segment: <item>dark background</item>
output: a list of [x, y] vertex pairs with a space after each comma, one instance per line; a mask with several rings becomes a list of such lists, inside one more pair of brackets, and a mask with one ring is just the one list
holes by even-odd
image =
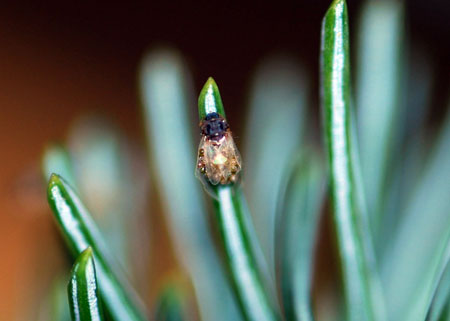
[[[65, 2], [61, 1], [0, 3], [0, 134], [0, 251], [2, 255], [0, 266], [0, 320], [24, 320], [23, 309], [35, 303], [35, 294], [43, 292], [34, 288], [44, 288], [51, 275], [46, 266], [46, 259], [58, 261], [53, 228], [39, 177], [39, 157], [47, 141], [64, 138], [67, 128], [76, 116], [87, 110], [98, 110], [108, 115], [133, 139], [142, 144], [143, 139], [136, 85], [136, 73], [140, 60], [146, 49], [159, 45], [170, 45], [182, 51], [189, 63], [198, 90], [209, 76], [213, 76], [219, 84], [229, 117], [239, 133], [241, 129], [237, 115], [245, 106], [251, 73], [261, 58], [268, 54], [280, 51], [288, 52], [302, 60], [314, 85], [312, 109], [318, 110], [318, 63], [321, 19], [330, 1], [296, 1], [220, 4], [205, 2], [175, 4], [170, 1], [137, 3]], [[431, 118], [439, 118], [447, 105], [450, 70], [450, 12], [448, 2], [441, 0], [415, 0], [406, 2], [408, 43], [424, 47], [432, 59], [435, 79], [433, 91]], [[361, 2], [348, 1], [350, 16], [350, 30], [353, 37]], [[171, 254], [161, 257], [152, 273], [156, 275], [176, 264]], [[160, 246], [171, 248], [160, 217], [152, 228], [162, 234]]]

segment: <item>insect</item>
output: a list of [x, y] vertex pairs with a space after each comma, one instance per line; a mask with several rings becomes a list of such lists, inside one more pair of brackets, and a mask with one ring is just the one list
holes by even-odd
[[220, 184], [223, 185], [236, 182], [241, 168], [241, 158], [233, 139], [229, 126], [225, 119], [217, 113], [213, 112], [208, 114], [199, 124], [201, 132], [201, 140], [199, 145], [196, 172], [196, 176], [203, 181], [206, 178], [211, 184], [216, 185]]

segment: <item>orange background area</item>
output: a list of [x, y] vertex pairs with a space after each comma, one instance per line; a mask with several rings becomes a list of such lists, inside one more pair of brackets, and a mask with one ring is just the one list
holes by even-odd
[[[39, 302], [50, 286], [50, 281], [58, 270], [67, 268], [64, 262], [64, 251], [46, 201], [45, 185], [40, 175], [40, 156], [44, 147], [49, 141], [64, 140], [70, 124], [84, 112], [93, 110], [102, 112], [119, 125], [128, 136], [144, 147], [135, 84], [136, 61], [125, 64], [116, 56], [111, 57], [83, 39], [61, 39], [45, 30], [34, 29], [34, 25], [20, 24], [11, 16], [0, 17], [0, 111], [0, 148], [2, 156], [0, 170], [0, 251], [2, 258], [0, 265], [0, 320], [35, 320]], [[161, 216], [153, 215], [152, 228], [158, 241], [158, 246], [164, 249], [158, 259], [152, 261], [151, 275], [160, 275], [172, 269], [175, 264]], [[157, 286], [157, 280], [153, 278], [152, 283]]]

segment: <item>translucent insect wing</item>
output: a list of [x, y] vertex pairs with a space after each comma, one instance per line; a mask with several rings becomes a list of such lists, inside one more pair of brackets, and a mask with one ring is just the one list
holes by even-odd
[[200, 143], [198, 157], [196, 175], [203, 182], [209, 183], [215, 185], [232, 183], [236, 181], [241, 167], [241, 158], [230, 132], [229, 132], [218, 142], [216, 142], [207, 138], [208, 137], [203, 135]]

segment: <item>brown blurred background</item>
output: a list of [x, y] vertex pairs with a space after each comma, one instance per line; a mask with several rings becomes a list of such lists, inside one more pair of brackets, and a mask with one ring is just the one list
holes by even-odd
[[[44, 187], [40, 179], [39, 159], [46, 142], [64, 139], [71, 122], [85, 111], [99, 111], [109, 116], [133, 140], [143, 148], [143, 134], [136, 88], [136, 73], [141, 58], [146, 49], [161, 44], [173, 46], [181, 51], [189, 61], [197, 90], [210, 74], [218, 81], [229, 116], [239, 132], [242, 128], [237, 115], [245, 106], [251, 72], [262, 57], [276, 51], [287, 51], [302, 59], [308, 70], [314, 87], [312, 108], [317, 109], [318, 60], [321, 19], [328, 5], [328, 1], [297, 1], [251, 4], [217, 4], [213, 2], [204, 2], [175, 5], [171, 2], [136, 4], [127, 3], [73, 2], [20, 2], [0, 4], [0, 165], [0, 289], [0, 320], [26, 320], [24, 309], [37, 308], [36, 295], [44, 293], [52, 276], [47, 264], [62, 264], [61, 249], [46, 202]], [[432, 103], [436, 116], [444, 109], [449, 84], [450, 30], [450, 13], [447, 1], [431, 0], [425, 1], [413, 0], [406, 3], [410, 42], [425, 47], [434, 63], [435, 80]], [[152, 239], [159, 241], [152, 251], [157, 258], [151, 271], [150, 288], [156, 285], [159, 276], [176, 265], [167, 235], [161, 215], [152, 219]], [[354, 34], [360, 2], [349, 0], [351, 30]]]

